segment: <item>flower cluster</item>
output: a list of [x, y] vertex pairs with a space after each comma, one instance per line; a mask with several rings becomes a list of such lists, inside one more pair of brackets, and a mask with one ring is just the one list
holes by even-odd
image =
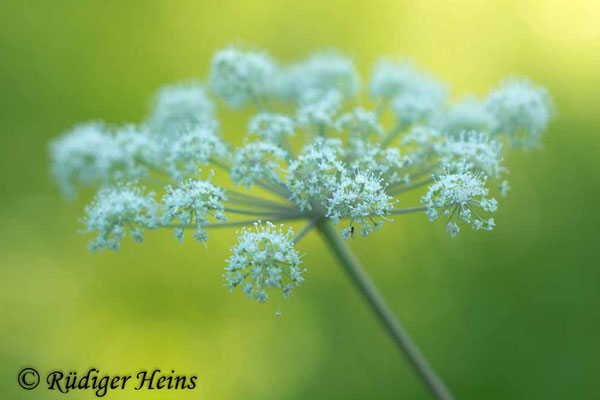
[[76, 126], [72, 129], [50, 143], [51, 173], [59, 183], [64, 193], [69, 196], [75, 195], [78, 186], [90, 186], [94, 184], [104, 184], [120, 180], [134, 180], [144, 175], [148, 171], [144, 162], [152, 162], [156, 148], [145, 132], [138, 132], [133, 126], [127, 126], [116, 131], [100, 122], [91, 122]]
[[142, 188], [127, 184], [100, 189], [92, 203], [85, 209], [86, 214], [84, 222], [88, 232], [97, 231], [97, 236], [90, 244], [92, 250], [101, 250], [105, 248], [118, 250], [121, 240], [126, 234], [126, 230], [129, 230], [133, 239], [139, 242], [143, 241], [143, 228], [154, 229], [158, 227], [157, 206], [152, 192], [145, 194]]
[[491, 213], [497, 211], [497, 201], [493, 198], [487, 198], [489, 191], [485, 185], [487, 178], [479, 173], [472, 172], [466, 164], [459, 163], [453, 168], [446, 168], [444, 172], [436, 177], [435, 183], [431, 185], [421, 201], [427, 206], [426, 214], [433, 220], [437, 219], [440, 214], [448, 218], [446, 229], [453, 237], [461, 231], [457, 223], [461, 221], [471, 224], [474, 229], [485, 229], [490, 230], [495, 226], [494, 219], [481, 217], [477, 209]]
[[497, 121], [495, 132], [507, 134], [514, 145], [520, 145], [528, 147], [538, 145], [541, 135], [545, 130], [552, 115], [553, 109], [549, 94], [545, 88], [534, 84], [527, 79], [514, 77], [502, 81], [498, 89], [491, 92], [486, 101], [487, 108]]
[[280, 114], [262, 112], [255, 115], [248, 123], [248, 133], [258, 135], [261, 139], [275, 143], [281, 143], [286, 136], [293, 136], [295, 133], [295, 123], [294, 119], [286, 115]]
[[294, 234], [291, 228], [284, 234], [281, 226], [277, 227], [268, 221], [264, 226], [259, 220], [253, 230], [245, 229], [238, 233], [238, 243], [232, 247], [230, 257], [225, 268], [226, 285], [232, 290], [241, 285], [242, 291], [252, 298], [260, 302], [266, 301], [268, 297], [267, 289], [276, 289], [281, 290], [282, 295], [285, 299], [290, 295], [292, 288], [299, 286], [304, 280], [302, 274], [306, 271], [300, 268], [301, 261], [298, 251], [294, 249], [293, 238]]
[[201, 83], [192, 83], [168, 85], [160, 89], [157, 95], [153, 112], [149, 118], [148, 123], [152, 128], [163, 135], [167, 135], [177, 133], [180, 128], [185, 126], [194, 125], [208, 120], [212, 120], [214, 111], [214, 105], [208, 96], [204, 87]]
[[162, 222], [164, 226], [174, 220], [178, 220], [180, 225], [175, 228], [175, 236], [181, 242], [184, 237], [184, 229], [189, 225], [193, 223], [196, 231], [193, 233], [193, 237], [199, 242], [206, 242], [208, 239], [206, 229], [209, 224], [208, 216], [212, 216], [218, 223], [226, 220], [224, 203], [226, 200], [225, 190], [214, 185], [207, 181], [189, 179], [182, 182], [177, 188], [167, 187], [167, 194], [163, 196], [162, 200], [164, 212], [162, 216]]
[[[352, 59], [335, 51], [319, 52], [295, 63], [278, 62], [266, 52], [231, 46], [214, 54], [206, 83], [197, 80], [166, 86], [158, 91], [150, 115], [137, 124], [115, 126], [97, 121], [78, 125], [50, 143], [51, 172], [67, 195], [74, 195], [80, 186], [101, 186], [94, 200], [86, 209], [86, 229], [97, 233], [91, 247], [117, 250], [127, 231], [139, 242], [145, 229], [172, 228], [180, 242], [189, 228], [197, 241], [206, 244], [209, 229], [216, 227], [242, 227], [225, 269], [226, 285], [232, 289], [240, 286], [249, 296], [263, 303], [271, 290], [281, 291], [284, 297], [304, 280], [296, 244], [311, 229], [330, 223], [341, 226], [339, 232], [343, 239], [370, 235], [391, 220], [391, 216], [423, 211], [432, 219], [447, 218], [446, 230], [454, 237], [465, 223], [477, 230], [491, 230], [494, 226], [493, 214], [499, 203], [489, 194], [493, 191], [504, 197], [510, 188], [503, 153], [508, 144], [530, 147], [539, 143], [553, 113], [548, 91], [524, 78], [505, 79], [482, 100], [469, 95], [455, 103], [449, 101], [446, 86], [411, 62], [385, 59], [377, 63], [366, 86], [371, 99], [361, 102], [359, 73]], [[212, 97], [222, 100], [219, 104], [251, 113], [246, 128], [248, 136], [233, 146], [222, 133]], [[298, 235], [276, 223], [304, 219], [306, 226]], [[412, 190], [422, 190], [421, 207], [403, 194]], [[219, 170], [213, 181], [204, 178], [207, 168]], [[134, 183], [139, 181], [154, 191], [146, 192]]]
[[253, 186], [255, 182], [263, 180], [268, 182], [281, 183], [282, 162], [286, 159], [287, 155], [286, 151], [273, 143], [257, 141], [249, 143], [240, 148], [233, 157], [233, 164], [230, 171], [231, 178], [234, 183], [246, 186], [248, 189]]

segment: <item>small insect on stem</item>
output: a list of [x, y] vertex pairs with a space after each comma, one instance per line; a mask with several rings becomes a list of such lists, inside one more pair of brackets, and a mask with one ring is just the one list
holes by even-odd
[[351, 238], [354, 239], [355, 237], [354, 232], [355, 234], [355, 228], [352, 224], [350, 231]]

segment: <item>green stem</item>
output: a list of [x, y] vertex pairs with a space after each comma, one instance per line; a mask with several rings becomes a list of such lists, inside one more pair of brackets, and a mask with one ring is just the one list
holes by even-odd
[[381, 143], [381, 149], [384, 149], [388, 147], [396, 138], [406, 127], [406, 125], [399, 122], [398, 122], [388, 133]]
[[442, 380], [433, 369], [393, 313], [369, 277], [363, 270], [359, 262], [339, 236], [334, 227], [326, 220], [322, 220], [318, 226], [318, 230], [355, 286], [364, 297], [397, 346], [407, 358], [410, 364], [434, 397], [441, 400], [450, 400], [454, 398]]
[[411, 184], [399, 187], [394, 187], [390, 186], [388, 189], [388, 193], [391, 195], [397, 195], [404, 192], [430, 184], [430, 183], [434, 182], [433, 176], [429, 178], [425, 179]]
[[427, 206], [419, 206], [417, 207], [406, 208], [400, 209], [394, 209], [389, 212], [389, 214], [394, 214], [394, 215], [411, 213], [418, 212], [426, 211], [427, 210]]

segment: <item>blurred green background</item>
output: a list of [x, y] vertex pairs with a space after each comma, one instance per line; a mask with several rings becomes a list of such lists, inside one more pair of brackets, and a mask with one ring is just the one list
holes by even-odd
[[[297, 59], [317, 47], [338, 47], [355, 58], [365, 78], [377, 56], [388, 54], [408, 55], [452, 84], [455, 96], [468, 91], [482, 95], [504, 75], [514, 73], [525, 75], [549, 87], [559, 110], [540, 150], [508, 155], [512, 191], [497, 214], [498, 229], [492, 232], [466, 232], [453, 241], [440, 224], [429, 224], [424, 215], [403, 216], [366, 240], [355, 240], [350, 244], [428, 358], [460, 399], [600, 399], [597, 381], [600, 377], [600, 206], [600, 6], [596, 0], [416, 1], [165, 1], [3, 1], [0, 7], [0, 144], [1, 176], [0, 217], [0, 394], [10, 399], [53, 399], [65, 396], [39, 388], [29, 393], [18, 388], [15, 375], [23, 366], [34, 366], [43, 373], [53, 369], [82, 371], [93, 366], [105, 373], [122, 374], [156, 367], [199, 376], [196, 391], [113, 391], [107, 399], [350, 399], [383, 398], [428, 399], [428, 395], [314, 233], [300, 243], [308, 271], [306, 284], [286, 302], [282, 318], [274, 317], [272, 308], [245, 299], [240, 293], [230, 294], [222, 287], [222, 267], [235, 232], [213, 232], [208, 251], [190, 240], [179, 246], [168, 232], [150, 233], [142, 246], [126, 241], [120, 254], [90, 254], [78, 220], [89, 193], [72, 203], [63, 200], [47, 175], [46, 141], [78, 121], [99, 117], [112, 122], [139, 121], [148, 110], [149, 95], [161, 84], [206, 75], [211, 52], [237, 40], [267, 49], [282, 60]], [[229, 138], [240, 137], [243, 120], [228, 114]], [[69, 393], [69, 399], [94, 399], [90, 391]]]

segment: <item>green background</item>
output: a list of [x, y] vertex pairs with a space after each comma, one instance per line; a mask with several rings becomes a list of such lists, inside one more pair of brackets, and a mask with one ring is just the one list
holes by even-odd
[[[500, 205], [495, 232], [467, 232], [452, 240], [439, 223], [430, 225], [424, 215], [401, 216], [367, 239], [350, 244], [421, 348], [460, 399], [600, 399], [600, 250], [600, 185], [600, 6], [596, 0], [426, 1], [178, 1], [3, 1], [0, 6], [0, 227], [0, 394], [10, 399], [47, 399], [68, 398], [41, 388], [28, 392], [17, 388], [16, 375], [23, 366], [34, 366], [43, 374], [54, 369], [81, 371], [93, 366], [105, 373], [125, 374], [156, 367], [199, 376], [196, 391], [114, 391], [107, 399], [308, 399], [425, 398], [429, 397], [314, 232], [299, 244], [308, 271], [306, 284], [285, 304], [283, 317], [274, 317], [272, 306], [262, 306], [222, 287], [222, 265], [234, 240], [234, 230], [213, 232], [208, 250], [190, 240], [178, 245], [169, 232], [151, 232], [142, 246], [126, 241], [120, 254], [90, 254], [78, 219], [91, 192], [70, 203], [63, 200], [48, 176], [46, 141], [78, 121], [101, 117], [111, 122], [138, 121], [147, 113], [150, 94], [161, 84], [206, 75], [211, 52], [237, 40], [266, 49], [282, 60], [297, 59], [314, 48], [336, 46], [353, 56], [365, 78], [373, 62], [383, 54], [407, 55], [452, 84], [455, 95], [469, 91], [481, 95], [508, 73], [527, 75], [549, 88], [559, 109], [540, 150], [508, 154], [512, 192]], [[226, 115], [227, 137], [239, 141], [246, 113]], [[68, 399], [93, 399], [92, 392], [73, 392]], [[416, 198], [408, 198], [402, 205], [413, 205]]]

